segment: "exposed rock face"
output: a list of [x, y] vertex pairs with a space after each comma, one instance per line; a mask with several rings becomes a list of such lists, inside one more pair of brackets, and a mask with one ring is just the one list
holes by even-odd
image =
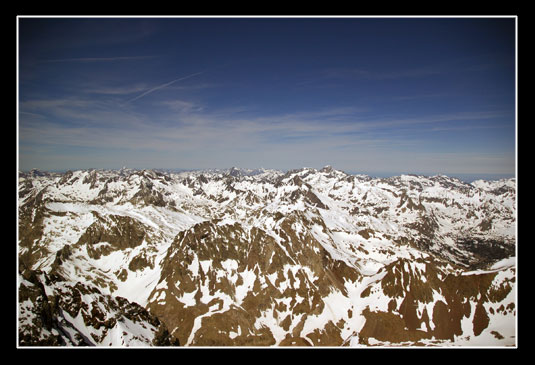
[[148, 170], [72, 171], [61, 175], [35, 172], [21, 175], [19, 187], [19, 345], [63, 346], [67, 345], [164, 346], [170, 345], [207, 346], [341, 346], [474, 344], [515, 345], [516, 287], [515, 248], [515, 179], [468, 184], [443, 176], [428, 177], [409, 175], [376, 180], [364, 175], [348, 175], [329, 166], [319, 171], [311, 168], [287, 171], [229, 169], [175, 174]]
[[26, 270], [19, 278], [19, 345], [24, 346], [145, 346], [149, 345], [164, 346], [176, 346], [180, 343], [169, 335], [166, 326], [144, 308], [121, 297], [113, 297], [103, 294], [96, 288], [79, 282], [74, 283], [66, 281], [61, 276]]
[[[360, 340], [364, 342], [367, 337], [372, 337], [380, 341], [397, 342], [415, 342], [423, 339], [452, 340], [466, 333], [468, 328], [474, 336], [480, 335], [490, 322], [487, 310], [494, 312], [494, 308], [499, 308], [502, 303], [514, 303], [514, 280], [515, 270], [511, 268], [505, 271], [479, 272], [452, 274], [431, 262], [413, 264], [405, 260], [400, 260], [385, 268], [386, 273], [380, 283], [384, 293], [392, 298], [387, 311], [367, 311], [363, 314], [367, 320], [359, 335]], [[499, 279], [497, 275], [503, 275], [505, 279]], [[375, 283], [375, 289], [380, 286]]]
[[[162, 265], [162, 275], [159, 283], [149, 298], [149, 308], [173, 329], [172, 333], [186, 345], [267, 345], [276, 343], [272, 330], [262, 324], [264, 311], [273, 311], [280, 320], [284, 336], [291, 336], [292, 332], [299, 323], [295, 318], [322, 313], [325, 305], [321, 298], [329, 293], [332, 287], [345, 292], [343, 284], [346, 279], [354, 280], [359, 277], [358, 271], [341, 261], [333, 260], [312, 235], [306, 235], [297, 240], [291, 225], [304, 216], [297, 214], [283, 218], [278, 233], [280, 242], [262, 230], [254, 227], [249, 230], [236, 223], [228, 225], [213, 221], [203, 222], [179, 234], [174, 240]], [[332, 328], [327, 336], [341, 335], [339, 329]], [[199, 317], [203, 317], [201, 330], [194, 332], [194, 328], [201, 325]], [[186, 303], [176, 298], [189, 298]]]
[[[110, 215], [103, 217], [97, 213], [93, 212], [97, 220], [87, 228], [75, 245], [86, 245], [88, 254], [91, 258], [98, 259], [102, 254], [107, 255], [113, 251], [134, 248], [140, 245], [145, 237], [145, 232], [146, 228], [136, 220], [131, 218], [118, 215]], [[98, 244], [104, 243], [103, 246]]]
[[43, 235], [43, 221], [48, 214], [48, 210], [43, 202], [44, 188], [41, 192], [36, 192], [29, 188], [24, 196], [24, 200], [19, 206], [19, 246], [21, 250], [19, 256], [19, 260], [30, 267], [41, 258], [50, 253], [44, 245], [37, 245], [36, 243]]

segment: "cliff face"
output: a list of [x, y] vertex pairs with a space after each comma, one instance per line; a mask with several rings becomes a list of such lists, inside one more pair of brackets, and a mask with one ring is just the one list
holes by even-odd
[[96, 287], [78, 282], [74, 284], [55, 274], [48, 275], [42, 272], [27, 270], [19, 275], [19, 346], [164, 346], [179, 345], [179, 341], [170, 336], [166, 326], [144, 308], [119, 296], [114, 297], [104, 294]]

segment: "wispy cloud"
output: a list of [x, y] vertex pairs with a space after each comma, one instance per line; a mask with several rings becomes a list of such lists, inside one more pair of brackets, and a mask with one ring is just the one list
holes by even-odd
[[445, 93], [430, 93], [428, 94], [420, 94], [408, 95], [396, 96], [392, 97], [392, 100], [399, 101], [404, 101], [417, 100], [435, 98], [443, 98], [451, 96]]
[[507, 116], [507, 112], [499, 111], [487, 111], [465, 112], [457, 112], [438, 114], [429, 114], [416, 117], [402, 118], [392, 118], [384, 117], [371, 122], [372, 126], [381, 127], [391, 127], [408, 126], [412, 125], [421, 128], [426, 125], [436, 124], [446, 122], [455, 122], [464, 121], [481, 120], [494, 119]]
[[321, 70], [312, 78], [308, 80], [304, 80], [295, 85], [299, 86], [309, 85], [313, 83], [340, 80], [361, 80], [382, 81], [386, 81], [411, 78], [418, 78], [442, 74], [443, 70], [439, 66], [433, 67], [427, 67], [390, 70], [370, 69], [357, 67], [335, 68], [330, 68]]
[[350, 79], [388, 80], [408, 78], [422, 77], [440, 74], [441, 72], [438, 68], [428, 67], [420, 67], [422, 68], [402, 69], [389, 71], [387, 70], [382, 71], [380, 70], [371, 70], [360, 68], [334, 68], [323, 71], [325, 78]]
[[435, 127], [430, 129], [430, 131], [435, 132], [449, 132], [456, 131], [454, 132], [463, 131], [468, 131], [484, 129], [493, 129], [506, 128], [509, 126], [505, 125], [490, 125], [484, 124], [486, 125], [481, 125], [453, 126], [449, 126]]
[[29, 112], [23, 111], [19, 111], [19, 116], [20, 114], [29, 116], [33, 117], [42, 118], [47, 118], [44, 115], [36, 113]]
[[[77, 141], [84, 144], [98, 143], [89, 136], [93, 135], [91, 131], [103, 130], [111, 135], [117, 146], [121, 138], [110, 131], [129, 131], [121, 135], [130, 137], [124, 142], [124, 147], [128, 146], [131, 140], [145, 139], [144, 145], [162, 148], [162, 140], [169, 141], [171, 146], [175, 140], [193, 147], [208, 144], [218, 145], [236, 142], [257, 144], [304, 144], [320, 140], [329, 140], [334, 145], [352, 145], [365, 139], [369, 142], [373, 140], [382, 145], [399, 139], [395, 135], [410, 130], [435, 132], [444, 130], [473, 128], [467, 125], [451, 124], [451, 122], [480, 121], [495, 119], [505, 115], [499, 111], [461, 112], [441, 114], [431, 114], [404, 118], [384, 116], [380, 117], [366, 109], [351, 107], [334, 107], [316, 110], [268, 115], [264, 112], [245, 108], [206, 110], [203, 105], [193, 101], [180, 99], [160, 101], [154, 105], [166, 106], [157, 115], [138, 112], [130, 108], [117, 108], [117, 103], [109, 100], [104, 101], [85, 98], [63, 98], [61, 99], [30, 100], [19, 103], [20, 113], [29, 116], [48, 116], [57, 123], [46, 127], [53, 127], [58, 134], [67, 124], [71, 130], [64, 133], [74, 133], [77, 127], [83, 127], [88, 137], [83, 139], [69, 138], [63, 135], [55, 141], [62, 144], [64, 140]], [[181, 79], [194, 76], [200, 72], [157, 86], [130, 100], [135, 100]], [[103, 141], [102, 136], [94, 136], [99, 141]], [[46, 128], [36, 124], [34, 128]], [[484, 128], [484, 125], [478, 124], [478, 128]], [[54, 141], [51, 135], [48, 141]], [[113, 141], [106, 139], [107, 143]]]
[[[118, 104], [112, 100], [99, 100], [95, 98], [69, 97], [65, 98], [28, 100], [19, 103], [19, 108], [21, 127], [25, 126], [29, 121], [22, 116], [29, 116], [32, 114], [40, 115], [52, 121], [58, 128], [73, 127], [81, 125], [89, 126], [94, 129], [100, 128], [109, 130], [111, 128], [124, 128], [145, 122], [145, 116], [134, 112], [126, 108], [118, 108]], [[42, 128], [45, 129], [44, 124], [41, 123]], [[35, 127], [39, 128], [39, 124]]]
[[83, 57], [73, 58], [55, 59], [51, 59], [41, 60], [41, 62], [48, 63], [73, 62], [109, 62], [129, 60], [135, 60], [150, 59], [156, 56], [122, 56], [120, 57]]
[[88, 108], [95, 108], [96, 102], [92, 100], [70, 97], [65, 98], [45, 99], [28, 100], [19, 102], [19, 107], [20, 113], [30, 113], [48, 115], [65, 116], [69, 116], [69, 111], [76, 113], [79, 113], [83, 111], [87, 112]]
[[[99, 101], [87, 98], [66, 98], [62, 99], [30, 100], [20, 103], [21, 113], [27, 116], [20, 121], [19, 140], [27, 146], [48, 146], [55, 149], [88, 148], [101, 153], [111, 148], [125, 156], [144, 158], [150, 154], [156, 163], [178, 166], [187, 162], [187, 167], [209, 167], [226, 166], [228, 160], [245, 167], [245, 162], [281, 168], [300, 166], [315, 166], [335, 161], [340, 167], [353, 165], [371, 171], [380, 160], [382, 169], [403, 168], [409, 171], [416, 162], [425, 167], [447, 166], [449, 160], [442, 154], [409, 154], [414, 146], [428, 144], [421, 135], [415, 135], [413, 131], [437, 132], [441, 129], [469, 127], [462, 121], [473, 121], [484, 127], [483, 121], [504, 116], [500, 111], [457, 112], [400, 118], [376, 115], [375, 111], [353, 107], [336, 107], [288, 113], [267, 113], [261, 110], [246, 108], [205, 109], [202, 104], [189, 100], [178, 99], [155, 102], [153, 106], [164, 106], [157, 115], [139, 112], [132, 108], [117, 108], [117, 103]], [[466, 157], [465, 166], [476, 167], [483, 162], [475, 155]], [[33, 118], [33, 114], [47, 116], [46, 120]], [[166, 86], [169, 82], [149, 90], [155, 91]], [[497, 158], [484, 161], [489, 167]]]
[[203, 110], [203, 106], [197, 103], [190, 101], [182, 100], [178, 100], [168, 100], [159, 102], [158, 105], [162, 105], [174, 111], [177, 111], [183, 113], [200, 112]]
[[88, 87], [81, 90], [82, 92], [92, 94], [115, 95], [126, 95], [136, 93], [147, 90], [147, 86], [139, 84], [140, 85], [120, 86], [98, 86]]

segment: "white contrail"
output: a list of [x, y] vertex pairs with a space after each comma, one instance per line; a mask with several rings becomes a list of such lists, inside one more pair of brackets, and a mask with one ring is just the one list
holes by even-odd
[[149, 90], [148, 90], [141, 94], [125, 102], [125, 104], [126, 104], [139, 99], [155, 91], [166, 87], [178, 81], [180, 81], [203, 73], [207, 71], [202, 71], [183, 77], [179, 78], [164, 84], [155, 87]]

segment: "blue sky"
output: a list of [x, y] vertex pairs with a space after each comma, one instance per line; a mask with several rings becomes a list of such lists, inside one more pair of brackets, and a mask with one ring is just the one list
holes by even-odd
[[61, 170], [87, 168], [222, 168], [231, 167], [288, 169], [329, 165], [345, 171], [375, 174], [419, 173], [515, 175], [515, 18], [26, 18], [19, 18], [18, 56], [19, 76], [19, 169]]

